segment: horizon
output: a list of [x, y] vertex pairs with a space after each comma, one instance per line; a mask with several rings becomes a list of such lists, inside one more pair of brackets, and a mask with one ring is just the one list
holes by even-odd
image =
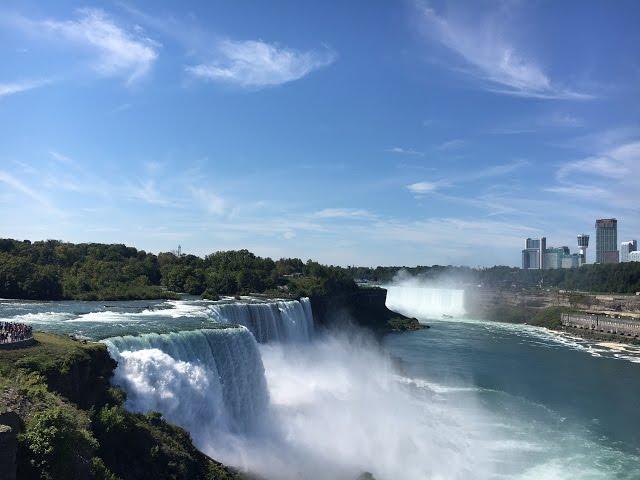
[[[0, 6], [0, 49], [6, 61], [0, 80], [0, 213], [1, 237], [35, 240], [53, 238], [74, 243], [117, 243], [156, 253], [181, 247], [199, 257], [216, 251], [247, 249], [262, 257], [312, 259], [324, 264], [372, 266], [450, 265], [480, 268], [494, 265], [519, 266], [525, 239], [546, 236], [549, 246], [568, 246], [574, 253], [578, 233], [594, 234], [595, 218], [618, 218], [618, 243], [640, 237], [639, 175], [640, 153], [640, 66], [638, 59], [640, 5], [629, 0], [607, 9], [607, 2], [569, 2], [556, 5], [491, 2], [456, 4], [438, 2], [282, 4], [277, 11], [259, 3], [241, 5], [193, 1], [179, 7], [143, 3], [59, 1], [56, 5], [11, 1]], [[589, 264], [594, 262], [595, 242], [587, 251]]]

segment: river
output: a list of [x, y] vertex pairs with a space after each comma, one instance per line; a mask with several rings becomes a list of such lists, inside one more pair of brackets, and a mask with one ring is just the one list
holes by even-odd
[[[421, 320], [431, 325], [431, 329], [388, 335], [381, 346], [362, 331], [324, 332], [314, 327], [307, 302], [260, 303], [248, 300], [223, 304], [198, 300], [143, 302], [36, 302], [0, 301], [0, 318], [25, 322], [39, 329], [104, 341], [119, 364], [113, 380], [128, 392], [127, 408], [137, 411], [155, 410], [190, 431], [197, 447], [219, 460], [270, 478], [354, 479], [365, 470], [373, 473], [376, 479], [640, 479], [640, 352], [629, 347], [625, 351], [575, 339], [534, 327], [472, 320], [462, 315], [459, 294], [432, 292], [407, 292], [389, 291], [390, 307], [409, 313], [415, 303]], [[453, 318], [441, 318], [450, 311]]]

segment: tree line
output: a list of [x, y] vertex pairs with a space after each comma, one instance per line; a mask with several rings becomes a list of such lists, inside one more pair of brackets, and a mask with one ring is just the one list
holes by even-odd
[[354, 281], [345, 269], [293, 258], [274, 260], [257, 256], [247, 250], [215, 252], [203, 258], [193, 255], [178, 255], [174, 253], [161, 253], [157, 255], [120, 244], [107, 244], [91, 243], [75, 244], [52, 240], [31, 242], [0, 238], [0, 298], [39, 299], [72, 299], [95, 300], [173, 298], [179, 293], [201, 295], [206, 298], [215, 298], [219, 295], [233, 295], [253, 293], [269, 293], [294, 297], [323, 294], [341, 290], [351, 290], [356, 288]]
[[305, 262], [297, 258], [284, 258], [277, 260], [257, 256], [247, 250], [219, 251], [203, 257], [166, 252], [157, 255], [120, 244], [81, 243], [75, 244], [52, 240], [31, 242], [0, 238], [0, 298], [39, 299], [73, 299], [96, 300], [174, 298], [181, 292], [213, 299], [221, 295], [260, 293], [295, 297], [353, 290], [356, 286], [354, 280], [365, 280], [383, 283], [391, 282], [400, 273], [436, 281], [461, 285], [478, 284], [491, 288], [514, 288], [547, 287], [594, 292], [629, 293], [640, 291], [640, 262], [599, 265], [587, 265], [573, 269], [543, 270], [526, 270], [504, 266], [477, 269], [439, 265], [410, 267], [350, 267], [326, 266], [310, 260]]
[[352, 278], [383, 283], [387, 283], [406, 274], [430, 280], [461, 285], [470, 284], [478, 284], [492, 288], [529, 288], [536, 287], [609, 293], [634, 293], [640, 291], [640, 262], [627, 262], [616, 264], [588, 264], [578, 268], [545, 270], [524, 270], [519, 268], [503, 266], [475, 269], [464, 267], [445, 266], [387, 267], [368, 268], [364, 267], [350, 267], [348, 271]]

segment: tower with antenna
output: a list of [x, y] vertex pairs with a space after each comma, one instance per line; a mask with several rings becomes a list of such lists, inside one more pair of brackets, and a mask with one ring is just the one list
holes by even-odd
[[580, 266], [586, 264], [586, 251], [588, 247], [589, 243], [589, 234], [579, 234], [577, 237], [578, 246], [580, 258]]

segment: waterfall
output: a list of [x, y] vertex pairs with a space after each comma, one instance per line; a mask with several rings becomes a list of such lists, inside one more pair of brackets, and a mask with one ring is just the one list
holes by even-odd
[[299, 301], [280, 301], [269, 303], [234, 303], [213, 305], [210, 309], [211, 316], [218, 322], [243, 325], [252, 332], [257, 341], [261, 343], [274, 342], [298, 342], [309, 341], [312, 337], [314, 329], [313, 318], [309, 298], [303, 298]]
[[416, 286], [394, 285], [387, 287], [387, 292], [386, 305], [389, 309], [405, 315], [419, 318], [417, 319], [437, 318], [443, 315], [460, 316], [465, 314], [464, 303], [464, 290], [458, 289], [436, 288], [431, 288]]
[[118, 363], [113, 381], [127, 392], [126, 408], [138, 412], [159, 411], [170, 421], [183, 427], [191, 433], [197, 445], [209, 445], [217, 433], [245, 433], [258, 430], [266, 416], [269, 400], [263, 365], [255, 340], [250, 332], [244, 327], [224, 328], [187, 331], [163, 334], [115, 337], [105, 340], [111, 355]]

